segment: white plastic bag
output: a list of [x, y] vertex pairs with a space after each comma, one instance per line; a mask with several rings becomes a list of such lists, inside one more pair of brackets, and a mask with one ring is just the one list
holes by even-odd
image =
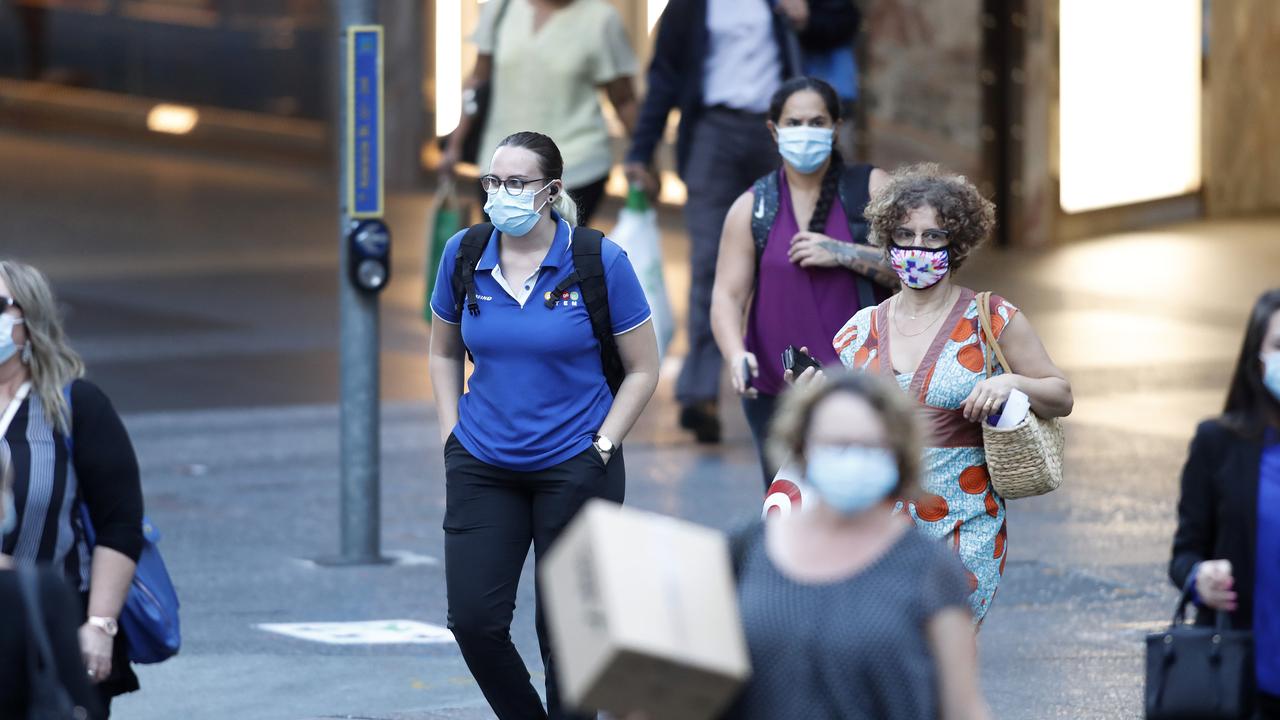
[[652, 319], [657, 338], [660, 360], [663, 356], [674, 333], [674, 322], [664, 276], [661, 249], [661, 238], [655, 210], [650, 207], [642, 190], [633, 189], [628, 197], [628, 201], [609, 237], [626, 251], [643, 289], [652, 313]]

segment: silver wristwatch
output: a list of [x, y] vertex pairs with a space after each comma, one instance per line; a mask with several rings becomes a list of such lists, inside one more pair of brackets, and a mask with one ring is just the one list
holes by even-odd
[[116, 619], [110, 617], [96, 616], [90, 616], [87, 620], [88, 624], [101, 630], [109, 637], [114, 638], [118, 632], [118, 623]]
[[612, 455], [616, 449], [616, 447], [612, 441], [604, 435], [596, 434], [593, 440], [593, 445], [598, 452], [605, 455]]

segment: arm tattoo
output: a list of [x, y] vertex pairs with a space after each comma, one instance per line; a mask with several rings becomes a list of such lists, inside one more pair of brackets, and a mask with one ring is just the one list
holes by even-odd
[[865, 276], [874, 282], [883, 286], [893, 288], [899, 284], [899, 278], [885, 262], [883, 254], [879, 249], [868, 245], [862, 245], [834, 240], [826, 240], [819, 243], [821, 247], [832, 253], [840, 266]]

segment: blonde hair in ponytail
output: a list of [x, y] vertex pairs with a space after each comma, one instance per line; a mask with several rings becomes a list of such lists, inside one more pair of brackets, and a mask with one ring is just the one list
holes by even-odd
[[552, 204], [555, 211], [572, 227], [578, 226], [579, 212], [576, 203], [570, 195], [567, 188], [562, 187]]

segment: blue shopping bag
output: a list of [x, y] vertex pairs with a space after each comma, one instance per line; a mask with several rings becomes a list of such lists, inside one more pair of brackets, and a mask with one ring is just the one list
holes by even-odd
[[[131, 662], [145, 664], [162, 662], [178, 653], [181, 645], [178, 596], [157, 545], [161, 534], [145, 516], [142, 525], [144, 543], [132, 583], [119, 619]], [[91, 549], [96, 545], [96, 533], [86, 505], [82, 500], [79, 504], [79, 512], [86, 539]], [[73, 457], [73, 444], [72, 433], [68, 432], [66, 438], [67, 453]], [[63, 391], [70, 409], [71, 393], [69, 384]]]

